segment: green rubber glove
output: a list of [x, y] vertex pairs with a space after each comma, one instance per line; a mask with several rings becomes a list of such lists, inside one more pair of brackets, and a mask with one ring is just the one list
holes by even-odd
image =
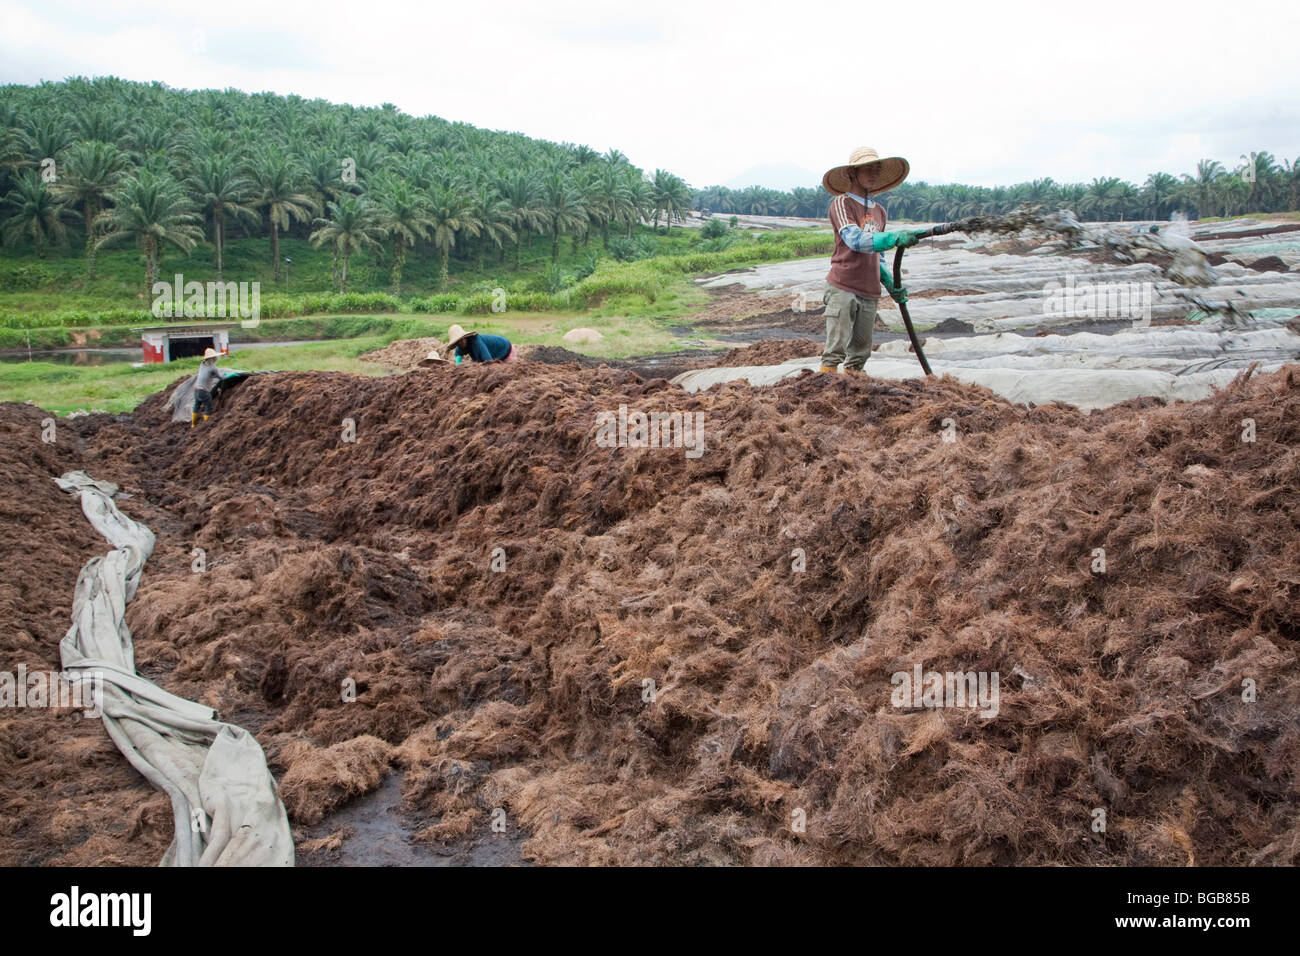
[[875, 233], [872, 238], [873, 251], [878, 253], [896, 248], [908, 248], [916, 244], [920, 238], [920, 232], [908, 230], [897, 230], [899, 231]]
[[883, 287], [887, 290], [893, 300], [900, 304], [906, 303], [908, 301], [907, 291], [904, 286], [895, 287], [890, 269], [882, 262], [880, 265], [880, 276]]

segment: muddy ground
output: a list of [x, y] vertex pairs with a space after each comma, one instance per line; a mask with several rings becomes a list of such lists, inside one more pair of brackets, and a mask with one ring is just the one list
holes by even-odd
[[[730, 383], [693, 396], [625, 369], [524, 363], [363, 378], [328, 372], [255, 375], [199, 431], [169, 422], [160, 393], [129, 415], [60, 419], [55, 443], [42, 442], [39, 409], [0, 405], [3, 660], [56, 668], [78, 567], [107, 548], [50, 478], [73, 466], [123, 485], [122, 510], [152, 527], [159, 541], [128, 614], [141, 673], [256, 733], [282, 789], [303, 864], [391, 863], [680, 864], [1294, 864], [1300, 861], [1300, 630], [1300, 367], [1254, 377], [1193, 405], [1136, 401], [1087, 415], [1067, 407], [1014, 407], [986, 390], [945, 380], [889, 382], [807, 374], [761, 390]], [[98, 724], [49, 710], [0, 712], [0, 863], [155, 864], [171, 838], [170, 808], [121, 758]], [[620, 407], [704, 414], [705, 451], [598, 445], [597, 415]], [[914, 668], [1000, 674], [999, 712], [894, 705], [895, 676]], [[763, 343], [741, 365], [791, 345]], [[207, 571], [191, 570], [193, 548], [206, 551]]]

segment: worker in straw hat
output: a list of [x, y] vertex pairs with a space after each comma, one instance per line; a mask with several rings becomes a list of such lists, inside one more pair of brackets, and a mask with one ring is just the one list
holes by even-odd
[[505, 337], [493, 334], [470, 332], [457, 324], [453, 324], [448, 331], [448, 349], [454, 353], [457, 366], [466, 358], [478, 362], [515, 362], [517, 358], [515, 346]]
[[213, 388], [222, 378], [221, 373], [215, 364], [222, 355], [214, 349], [210, 347], [205, 350], [195, 380], [191, 424], [191, 428], [194, 428], [201, 412], [204, 421], [208, 420], [213, 411], [212, 394]]
[[907, 230], [887, 232], [885, 209], [872, 198], [904, 182], [909, 172], [909, 163], [901, 157], [880, 158], [874, 149], [862, 146], [851, 153], [847, 164], [830, 169], [823, 177], [824, 188], [833, 196], [828, 213], [836, 240], [823, 296], [826, 322], [826, 343], [819, 372], [834, 372], [842, 362], [846, 371], [861, 371], [871, 353], [872, 336], [882, 285], [897, 302], [907, 302], [905, 288], [894, 288], [892, 277], [878, 254], [890, 249], [911, 247], [917, 241], [921, 233]]

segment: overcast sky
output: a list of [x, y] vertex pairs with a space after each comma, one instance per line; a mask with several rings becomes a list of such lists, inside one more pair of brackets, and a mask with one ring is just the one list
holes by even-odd
[[371, 107], [389, 101], [408, 112], [624, 152], [641, 168], [667, 168], [697, 187], [728, 181], [754, 166], [795, 166], [819, 174], [861, 144], [910, 159], [913, 180], [998, 185], [1048, 176], [1063, 182], [1113, 174], [1140, 183], [1150, 171], [1189, 172], [1206, 156], [1233, 166], [1246, 150], [1268, 149], [1278, 157], [1300, 158], [1299, 2], [1222, 3], [1094, 0], [1088, 3], [862, 3], [667, 0], [633, 5], [583, 0], [459, 0], [455, 2], [235, 0], [190, 5], [174, 0], [0, 0], [0, 83], [30, 84], [77, 75], [108, 75], [181, 87], [267, 90]]

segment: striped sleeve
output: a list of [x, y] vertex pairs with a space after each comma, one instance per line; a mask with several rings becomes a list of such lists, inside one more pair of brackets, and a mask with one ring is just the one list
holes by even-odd
[[833, 231], [838, 235], [845, 225], [855, 224], [849, 216], [847, 208], [847, 198], [843, 195], [839, 195], [832, 200], [829, 210], [829, 216]]

